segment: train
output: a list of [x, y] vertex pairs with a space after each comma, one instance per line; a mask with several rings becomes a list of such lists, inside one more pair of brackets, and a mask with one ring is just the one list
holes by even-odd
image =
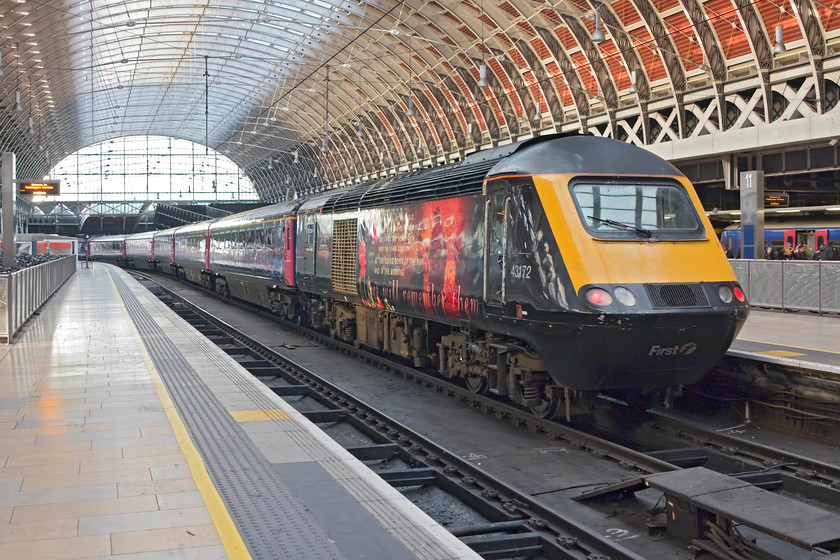
[[[777, 250], [782, 249], [788, 242], [795, 249], [799, 244], [803, 244], [814, 253], [818, 253], [821, 246], [832, 242], [840, 248], [840, 220], [829, 217], [800, 217], [790, 218], [766, 217], [764, 229], [765, 245]], [[740, 222], [726, 227], [721, 231], [721, 243], [730, 250], [732, 255], [740, 256], [741, 244]]]
[[587, 135], [554, 134], [475, 152], [455, 163], [408, 172], [220, 218], [161, 231], [91, 239], [91, 256], [132, 268], [160, 271], [196, 283], [222, 296], [247, 301], [270, 310], [285, 319], [310, 326], [343, 341], [399, 357], [418, 366], [434, 368], [444, 377], [461, 380], [472, 392], [496, 394], [528, 408], [538, 417], [568, 416], [570, 405], [599, 394], [661, 397], [668, 389], [697, 382], [721, 359], [747, 317], [750, 307], [689, 180], [672, 165], [643, 149], [615, 140]]

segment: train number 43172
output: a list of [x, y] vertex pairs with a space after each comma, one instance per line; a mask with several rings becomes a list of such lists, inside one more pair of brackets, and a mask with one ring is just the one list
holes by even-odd
[[530, 279], [531, 275], [532, 267], [531, 265], [513, 265], [511, 268], [511, 277], [518, 279]]

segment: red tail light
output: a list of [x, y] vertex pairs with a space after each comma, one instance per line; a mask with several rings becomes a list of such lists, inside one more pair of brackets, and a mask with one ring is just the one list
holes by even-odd
[[613, 300], [612, 296], [606, 291], [598, 288], [594, 288], [587, 292], [587, 297], [588, 301], [594, 305], [601, 307], [608, 306], [612, 304]]
[[744, 302], [745, 300], [745, 295], [743, 291], [738, 287], [736, 286], [733, 290], [733, 292], [736, 298], [739, 302]]

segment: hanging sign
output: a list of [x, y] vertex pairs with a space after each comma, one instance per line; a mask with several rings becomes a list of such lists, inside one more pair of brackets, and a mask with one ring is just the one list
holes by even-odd
[[789, 207], [789, 193], [765, 193], [765, 206], [770, 208], [775, 207]]
[[19, 194], [51, 196], [56, 196], [60, 195], [60, 180], [39, 181], [17, 180], [18, 188]]

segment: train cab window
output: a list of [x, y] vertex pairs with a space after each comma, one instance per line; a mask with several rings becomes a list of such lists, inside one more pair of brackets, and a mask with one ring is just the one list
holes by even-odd
[[571, 190], [582, 223], [594, 237], [608, 239], [637, 239], [642, 238], [673, 239], [702, 238], [705, 233], [698, 215], [686, 191], [677, 183], [634, 183], [613, 181], [597, 183], [590, 180], [582, 180], [572, 183]]

